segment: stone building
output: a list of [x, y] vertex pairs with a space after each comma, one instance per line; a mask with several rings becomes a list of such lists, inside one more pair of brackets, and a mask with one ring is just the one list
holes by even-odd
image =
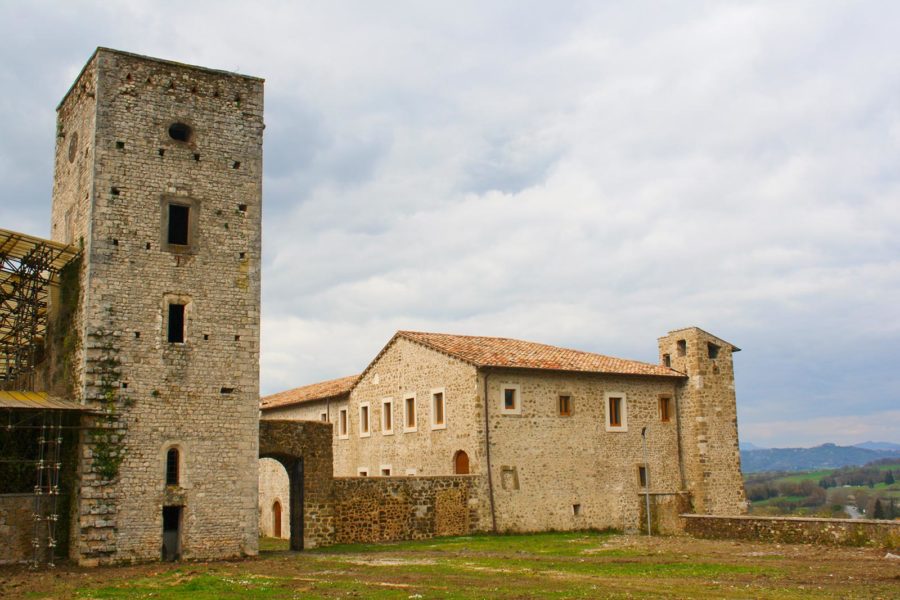
[[[634, 529], [641, 525], [647, 491], [651, 497], [654, 526], [662, 530], [678, 529], [677, 513], [690, 510], [706, 514], [740, 514], [746, 510], [739, 456], [732, 355], [738, 348], [696, 327], [674, 331], [659, 339], [660, 364], [654, 365], [519, 340], [399, 331], [360, 375], [302, 387], [262, 399], [262, 419], [327, 421], [333, 424], [334, 474], [339, 477], [394, 477], [474, 474], [485, 480], [478, 495], [469, 501], [477, 506], [481, 528], [499, 531], [598, 528]], [[286, 492], [275, 465], [262, 465], [260, 506], [264, 534], [274, 533], [269, 520], [272, 505]]]
[[98, 48], [58, 106], [51, 229], [53, 241], [81, 251], [70, 276], [51, 297], [45, 360], [39, 365], [31, 388], [86, 408], [78, 428], [68, 511], [69, 555], [82, 565], [179, 558], [204, 559], [257, 554], [258, 541], [258, 417], [263, 79]]

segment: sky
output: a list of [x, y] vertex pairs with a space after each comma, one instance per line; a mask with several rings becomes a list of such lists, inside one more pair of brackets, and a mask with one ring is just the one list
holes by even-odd
[[734, 357], [740, 439], [769, 447], [900, 440], [900, 43], [900, 3], [824, 1], [488, 2], [311, 2], [0, 1], [0, 227], [48, 236], [56, 105], [97, 45], [266, 78], [261, 385], [264, 394], [361, 371], [397, 329], [512, 337], [656, 363], [658, 336], [694, 324], [742, 348]]

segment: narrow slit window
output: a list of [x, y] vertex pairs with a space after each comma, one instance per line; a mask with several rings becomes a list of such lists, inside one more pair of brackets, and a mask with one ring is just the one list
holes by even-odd
[[670, 421], [671, 417], [671, 398], [662, 395], [659, 399], [659, 411], [660, 421], [665, 422]]
[[171, 448], [167, 451], [166, 460], [166, 485], [171, 486], [175, 486], [179, 485], [179, 451], [175, 448]]
[[341, 409], [339, 413], [339, 436], [344, 438], [348, 437], [348, 414], [347, 409]]
[[381, 426], [382, 434], [388, 435], [393, 433], [393, 419], [392, 408], [393, 404], [391, 399], [386, 399], [382, 401], [381, 422]]
[[360, 436], [368, 436], [370, 433], [369, 410], [368, 404], [364, 404], [360, 406], [360, 419], [359, 430]]
[[643, 488], [647, 487], [647, 476], [646, 469], [643, 465], [638, 467], [638, 471], [639, 487]]
[[432, 428], [440, 428], [445, 426], [445, 404], [443, 391], [437, 391], [432, 393]]
[[670, 354], [664, 354], [663, 356], [663, 360], [664, 366], [669, 367], [671, 367], [671, 358]]
[[558, 399], [558, 410], [560, 416], [571, 416], [572, 404], [570, 395], [560, 395]]
[[416, 415], [416, 401], [414, 396], [405, 398], [405, 427], [407, 431], [415, 431], [417, 426]]
[[609, 411], [608, 413], [609, 417], [609, 425], [612, 427], [620, 427], [622, 424], [622, 398], [618, 397], [611, 397], [608, 399]]
[[184, 343], [185, 337], [184, 331], [185, 327], [185, 304], [169, 304], [168, 309], [168, 343]]
[[177, 204], [169, 204], [168, 225], [168, 244], [184, 246], [189, 245], [189, 231], [190, 207]]

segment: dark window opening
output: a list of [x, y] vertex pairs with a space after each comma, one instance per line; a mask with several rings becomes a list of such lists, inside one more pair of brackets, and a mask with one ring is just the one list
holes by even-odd
[[179, 245], [188, 245], [189, 241], [189, 230], [190, 208], [187, 206], [176, 204], [169, 204], [168, 239], [168, 244]]
[[183, 123], [172, 123], [168, 130], [169, 136], [174, 140], [184, 142], [190, 142], [192, 135], [192, 131], [191, 127]]
[[240, 335], [235, 335], [234, 338], [235, 341], [240, 341]]
[[193, 156], [195, 161], [200, 161], [200, 155], [199, 153], [195, 153]]
[[247, 212], [247, 208], [248, 208], [246, 204], [239, 204], [238, 206], [238, 210], [241, 212]]
[[191, 89], [191, 93], [194, 94], [198, 93], [198, 88], [195, 86], [194, 85]]
[[232, 168], [235, 169], [239, 169], [241, 165], [240, 161], [234, 161], [232, 165]]
[[571, 416], [571, 397], [568, 395], [560, 395], [558, 401], [558, 410], [560, 416]]
[[115, 196], [119, 196], [120, 194], [120, 189], [116, 187], [112, 187], [110, 191], [111, 195]]
[[184, 343], [185, 308], [185, 304], [170, 304], [168, 308], [168, 342], [173, 343]]
[[720, 348], [718, 345], [711, 343], [707, 343], [708, 351], [708, 355], [710, 359], [717, 359]]
[[166, 485], [173, 486], [179, 485], [179, 451], [175, 448], [171, 448], [167, 451], [166, 462]]
[[123, 382], [121, 385], [122, 389], [126, 389], [128, 388], [128, 384], [127, 382]]
[[159, 156], [161, 157], [165, 155], [165, 149], [161, 148], [158, 151]]
[[240, 259], [244, 259], [246, 257], [246, 253], [245, 252], [241, 252], [240, 251], [239, 256]]
[[687, 347], [686, 340], [678, 340], [677, 343], [677, 348], [678, 356], [685, 356]]
[[147, 250], [151, 249], [151, 245], [148, 241], [145, 245], [145, 247]]
[[119, 149], [124, 149], [125, 147], [125, 143], [122, 141], [117, 141], [116, 144], [116, 148]]
[[112, 245], [114, 246], [118, 246], [119, 243], [117, 239], [112, 239]]
[[204, 341], [208, 341], [209, 339], [209, 334], [204, 334], [203, 337]]
[[639, 483], [640, 487], [647, 487], [647, 483], [646, 468], [643, 466], [639, 466], [638, 469]]
[[220, 393], [223, 394], [232, 394], [235, 390], [235, 388], [227, 387], [224, 387], [220, 388]]
[[134, 333], [134, 337], [136, 338], [140, 338], [141, 334], [139, 331], [135, 331]]
[[574, 504], [572, 505], [573, 509], [573, 515], [575, 516], [579, 516], [581, 512], [581, 504]]
[[516, 406], [516, 388], [504, 388], [504, 408], [507, 410], [515, 410]]
[[663, 357], [663, 362], [666, 367], [671, 367], [671, 356], [668, 354], [664, 354]]
[[391, 475], [391, 469], [387, 468], [383, 468], [382, 470], [381, 468], [381, 475], [385, 477], [390, 477]]

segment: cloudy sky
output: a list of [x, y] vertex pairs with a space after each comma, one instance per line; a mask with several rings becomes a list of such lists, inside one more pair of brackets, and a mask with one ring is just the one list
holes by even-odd
[[900, 4], [893, 2], [525, 2], [230, 2], [51, 2], [0, 0], [0, 227], [48, 235], [56, 104], [97, 45], [266, 77], [262, 379], [264, 394], [360, 371], [398, 328], [514, 337], [656, 362], [656, 337], [682, 326], [698, 325], [743, 348], [735, 357], [741, 438], [767, 447], [900, 440], [900, 41]]

